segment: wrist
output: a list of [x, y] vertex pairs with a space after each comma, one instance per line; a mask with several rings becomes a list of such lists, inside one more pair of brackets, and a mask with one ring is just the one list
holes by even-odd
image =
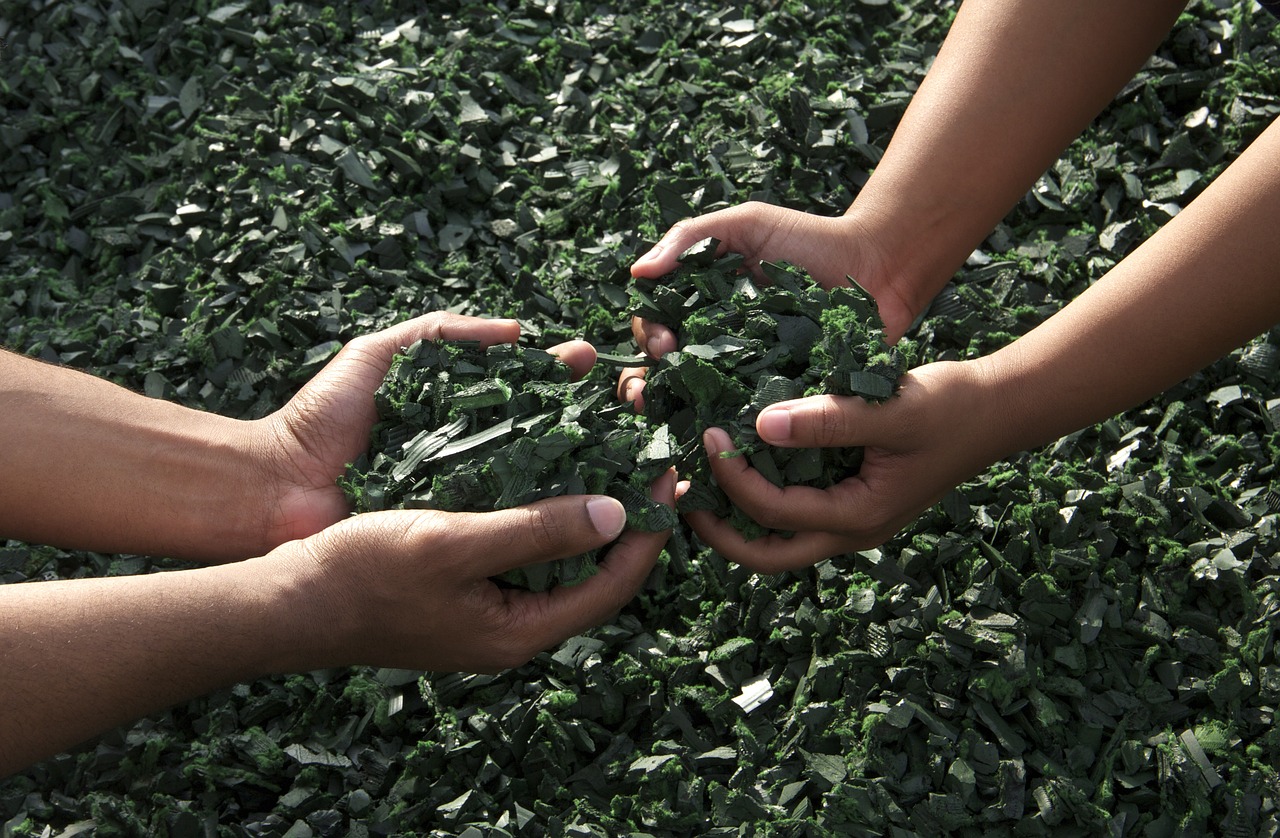
[[346, 451], [342, 456], [324, 455], [316, 448], [330, 441], [328, 426], [295, 412], [291, 404], [266, 417], [245, 423], [246, 448], [251, 451], [254, 493], [250, 518], [257, 548], [255, 555], [265, 553], [283, 544], [313, 535], [350, 515], [351, 509], [338, 486], [338, 481], [345, 471], [345, 464], [356, 459], [359, 450]]
[[280, 451], [262, 427], [265, 420], [238, 420], [216, 417], [222, 420], [206, 453], [222, 458], [235, 474], [213, 489], [223, 494], [220, 508], [210, 508], [203, 529], [218, 547], [216, 553], [203, 557], [212, 561], [229, 561], [262, 556], [294, 536], [283, 534], [278, 524], [282, 483], [276, 463]]
[[246, 505], [255, 488], [252, 454], [243, 441], [244, 423], [147, 397], [84, 373], [0, 353], [0, 431], [9, 442], [0, 453], [0, 462], [9, 480], [0, 490], [0, 533], [6, 536], [73, 549], [147, 554], [221, 562], [259, 553]]
[[389, 604], [404, 592], [388, 582], [378, 565], [398, 552], [409, 531], [397, 530], [394, 540], [385, 541], [375, 524], [376, 514], [350, 517], [309, 536], [282, 543], [261, 557], [237, 563], [249, 584], [260, 585], [274, 613], [276, 638], [267, 663], [272, 673], [308, 671], [323, 668], [371, 663], [370, 656], [383, 650], [369, 647], [370, 626], [386, 615]]
[[1034, 384], [1032, 372], [1019, 341], [1015, 341], [991, 354], [965, 362], [975, 383], [975, 393], [980, 393], [982, 421], [987, 429], [992, 461], [1044, 444], [1070, 429], [1058, 430], [1052, 418], [1059, 410], [1045, 398], [1045, 389]]
[[[884, 290], [880, 293], [893, 296], [909, 316], [903, 330], [925, 311], [935, 296], [956, 273], [985, 233], [958, 225], [955, 220], [965, 215], [962, 208], [950, 207], [933, 195], [917, 200], [901, 197], [911, 195], [907, 188], [896, 185], [877, 190], [874, 175], [872, 180], [849, 208], [844, 216], [854, 235], [862, 242], [872, 243], [868, 257], [876, 266], [874, 273], [883, 278]], [[880, 197], [886, 192], [898, 194], [888, 199]]]
[[260, 555], [270, 549], [264, 528], [264, 501], [268, 491], [262, 468], [262, 451], [249, 422], [180, 407], [169, 403], [157, 403], [156, 410], [170, 413], [167, 424], [161, 418], [162, 428], [136, 429], [134, 433], [140, 452], [124, 458], [129, 463], [147, 462], [137, 478], [152, 481], [127, 494], [139, 524], [116, 549], [218, 564]]
[[343, 645], [337, 641], [351, 633], [345, 623], [352, 610], [346, 607], [314, 557], [317, 546], [310, 541], [298, 540], [283, 544], [263, 555], [217, 568], [235, 574], [238, 586], [253, 593], [247, 597], [259, 610], [258, 622], [266, 629], [253, 651], [251, 665], [256, 676], [302, 672], [352, 663], [337, 651]]

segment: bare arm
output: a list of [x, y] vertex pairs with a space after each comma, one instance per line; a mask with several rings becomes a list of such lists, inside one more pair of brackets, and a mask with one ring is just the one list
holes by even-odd
[[[937, 57], [905, 113], [879, 165], [844, 216], [832, 219], [753, 202], [678, 223], [632, 267], [633, 276], [657, 277], [675, 268], [678, 254], [709, 235], [752, 260], [786, 260], [805, 267], [825, 287], [841, 284], [851, 274], [876, 297], [890, 339], [896, 340], [997, 223], [1149, 57], [1185, 5], [1183, 0], [1119, 3], [1098, 0], [1058, 3], [1035, 0], [968, 0], [962, 6]], [[636, 339], [654, 357], [675, 349], [675, 336], [663, 326], [633, 321]]]
[[[580, 585], [537, 594], [501, 589], [488, 578], [518, 566], [574, 555], [609, 542], [621, 532], [626, 518], [621, 504], [607, 497], [565, 496], [518, 508], [483, 514], [401, 511], [353, 516], [305, 540], [288, 542], [264, 557], [212, 567], [128, 577], [0, 585], [0, 778], [119, 723], [223, 686], [264, 675], [359, 663], [397, 668], [494, 672], [524, 663], [537, 652], [611, 617], [646, 579], [668, 533], [623, 532], [596, 575]], [[675, 477], [670, 472], [654, 484], [653, 498], [672, 505]]]
[[997, 382], [1009, 419], [1001, 431], [1006, 453], [1042, 443], [1126, 409], [1165, 389], [1280, 321], [1280, 292], [1280, 122], [1275, 122], [1190, 205], [1110, 272], [1052, 318], [1022, 338], [979, 362]]
[[[352, 341], [284, 407], [259, 421], [240, 421], [153, 399], [83, 373], [0, 351], [0, 502], [0, 536], [73, 548], [150, 554], [208, 561], [225, 561], [261, 555], [287, 540], [309, 536], [349, 514], [349, 507], [335, 481], [367, 445], [369, 432], [376, 419], [373, 396], [397, 351], [419, 339], [472, 339], [487, 344], [516, 340], [520, 331], [516, 321], [473, 318], [434, 312]], [[551, 348], [581, 375], [594, 362], [594, 349], [580, 341]]]
[[[493, 671], [521, 663], [538, 651], [609, 617], [635, 592], [650, 570], [668, 533], [623, 532], [596, 576], [581, 585], [537, 594], [499, 589], [489, 578], [512, 568], [582, 553], [618, 537], [626, 514], [616, 499], [567, 496], [485, 515], [405, 510], [350, 517], [334, 478], [366, 443], [375, 416], [372, 395], [397, 349], [419, 339], [469, 339], [489, 343], [516, 338], [519, 324], [433, 313], [354, 340], [282, 410], [262, 421], [241, 422], [152, 400], [87, 375], [10, 355], [0, 356], [0, 429], [8, 445], [0, 454], [7, 480], [0, 494], [0, 532], [62, 544], [216, 559], [239, 558], [262, 542], [275, 549], [264, 556], [215, 567], [130, 577], [0, 585], [0, 777], [111, 726], [224, 685], [268, 674], [358, 663], [418, 669]], [[595, 360], [591, 345], [575, 340], [551, 349], [580, 377]], [[654, 499], [673, 504], [674, 474], [654, 484]]]
[[[1280, 123], [1273, 123], [1199, 198], [1081, 296], [1027, 335], [989, 356], [971, 361], [930, 364], [908, 372], [899, 395], [879, 406], [856, 399], [824, 396], [773, 405], [760, 413], [756, 427], [767, 442], [786, 446], [866, 445], [866, 458], [858, 474], [825, 491], [802, 487], [776, 488], [738, 458], [711, 458], [718, 481], [738, 504], [765, 526], [804, 531], [789, 540], [772, 536], [746, 543], [727, 524], [704, 512], [688, 516], [703, 540], [730, 557], [760, 570], [777, 571], [883, 542], [953, 487], [1007, 454], [1041, 444], [1142, 402], [1280, 321], [1280, 238], [1274, 230], [1280, 207]], [[721, 430], [707, 432], [709, 447], [723, 451], [729, 442]]]
[[1035, 0], [968, 0], [961, 7], [937, 57], [903, 117], [882, 160], [847, 213], [865, 229], [871, 242], [881, 242], [891, 287], [914, 314], [922, 310], [980, 242], [1152, 54], [1186, 4], [1185, 0], [1121, 3], [1098, 0], [1058, 3]]
[[0, 351], [0, 471], [7, 475], [0, 487], [0, 535], [73, 548], [208, 558], [251, 555], [258, 544], [248, 543], [262, 514], [256, 504], [265, 490], [246, 423], [149, 398], [89, 375]]
[[288, 621], [299, 614], [296, 602], [290, 602], [285, 564], [261, 559], [203, 569], [114, 578], [0, 585], [0, 666], [6, 674], [0, 681], [0, 778], [111, 727], [219, 687], [289, 668], [286, 650], [296, 632]]

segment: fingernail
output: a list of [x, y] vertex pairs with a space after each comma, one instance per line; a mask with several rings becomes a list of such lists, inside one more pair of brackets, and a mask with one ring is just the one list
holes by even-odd
[[783, 443], [789, 440], [791, 433], [791, 419], [790, 412], [783, 408], [775, 408], [763, 410], [757, 419], [757, 431], [765, 441], [773, 443]]
[[714, 456], [718, 455], [727, 449], [722, 438], [722, 432], [717, 432], [716, 429], [707, 429], [703, 435], [703, 440], [704, 446], [710, 456]]
[[676, 473], [674, 468], [670, 468], [657, 480], [651, 488], [651, 495], [655, 500], [670, 495], [674, 496], [676, 488], [677, 478]]
[[594, 527], [600, 535], [612, 538], [620, 534], [625, 525], [626, 519], [625, 510], [620, 502], [612, 498], [606, 497], [597, 497], [587, 502], [587, 510]]

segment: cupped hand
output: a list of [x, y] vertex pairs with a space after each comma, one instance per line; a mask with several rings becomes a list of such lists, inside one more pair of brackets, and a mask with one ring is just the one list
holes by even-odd
[[[522, 664], [541, 651], [610, 618], [639, 590], [670, 533], [624, 530], [626, 512], [615, 499], [599, 496], [560, 496], [517, 508], [484, 513], [449, 513], [431, 510], [400, 510], [355, 515], [307, 539], [282, 545], [269, 556], [289, 571], [292, 600], [298, 602], [295, 657], [278, 665], [287, 670], [355, 664], [442, 671], [495, 672]], [[615, 540], [595, 575], [580, 584], [537, 593], [500, 587], [490, 578], [515, 568], [572, 556]], [[652, 499], [670, 506], [674, 503], [675, 472], [668, 471], [652, 484]]]
[[[377, 419], [373, 397], [397, 353], [418, 340], [475, 340], [485, 346], [516, 341], [520, 325], [514, 320], [486, 319], [434, 312], [349, 341], [334, 358], [281, 409], [253, 424], [264, 496], [263, 520], [264, 550], [293, 539], [309, 536], [349, 515], [350, 506], [336, 482], [349, 464], [368, 448], [370, 431]], [[580, 378], [595, 362], [595, 350], [586, 342], [574, 341], [551, 348]]]
[[[877, 301], [888, 341], [895, 342], [906, 332], [918, 312], [894, 287], [892, 266], [873, 236], [856, 216], [825, 217], [760, 202], [748, 203], [677, 222], [652, 249], [637, 259], [630, 269], [633, 277], [658, 278], [678, 267], [678, 257], [696, 243], [711, 236], [720, 241], [720, 251], [741, 253], [745, 258], [744, 267], [761, 280], [760, 261], [786, 261], [806, 269], [814, 280], [826, 288], [847, 284], [846, 276], [853, 276]], [[631, 329], [639, 347], [654, 360], [678, 348], [675, 334], [663, 325], [633, 317]], [[618, 392], [623, 401], [636, 401], [637, 410], [643, 409], [644, 368], [628, 368], [620, 374]]]
[[709, 510], [687, 513], [686, 520], [705, 543], [730, 559], [759, 572], [771, 573], [801, 568], [831, 556], [881, 545], [962, 481], [979, 473], [1006, 453], [1001, 442], [1005, 437], [987, 376], [977, 362], [940, 362], [916, 368], [901, 378], [899, 391], [884, 403], [870, 403], [858, 397], [816, 396], [770, 405], [757, 416], [757, 433], [769, 444], [785, 447], [864, 446], [864, 459], [858, 473], [826, 489], [800, 486], [777, 487], [750, 466], [745, 457], [719, 455], [734, 450], [726, 432], [711, 428], [703, 436], [714, 478], [732, 501], [764, 528], [795, 532], [790, 538], [775, 532], [749, 541]]

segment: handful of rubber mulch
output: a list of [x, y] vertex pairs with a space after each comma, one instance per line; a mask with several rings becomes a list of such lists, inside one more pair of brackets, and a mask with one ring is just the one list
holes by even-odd
[[850, 286], [823, 290], [800, 269], [784, 264], [762, 263], [762, 271], [772, 284], [761, 286], [739, 270], [744, 259], [735, 253], [716, 258], [714, 240], [705, 251], [684, 256], [680, 268], [657, 280], [636, 279], [632, 293], [632, 313], [674, 330], [679, 348], [649, 366], [645, 391], [645, 415], [654, 426], [666, 425], [677, 444], [676, 471], [693, 484], [676, 506], [682, 512], [709, 508], [749, 539], [768, 532], [734, 505], [715, 482], [701, 444], [702, 433], [711, 426], [726, 429], [740, 455], [775, 485], [801, 485], [826, 488], [856, 472], [863, 458], [860, 447], [793, 449], [768, 446], [756, 434], [755, 419], [766, 405], [813, 394], [856, 395], [875, 402], [889, 399], [910, 362], [909, 352], [886, 344], [875, 300], [849, 277]]
[[[508, 344], [481, 348], [476, 343], [419, 341], [397, 355], [375, 398], [379, 421], [372, 430], [370, 450], [349, 467], [340, 484], [358, 512], [398, 508], [425, 508], [456, 512], [511, 508], [548, 497], [573, 494], [606, 494], [619, 500], [627, 510], [627, 527], [655, 532], [673, 527], [678, 520], [672, 509], [649, 498], [649, 485], [672, 465], [666, 427], [654, 430], [627, 405], [617, 403], [608, 370], [599, 367], [581, 381], [571, 381], [569, 368], [545, 351]], [[569, 559], [518, 569], [503, 576], [504, 581], [534, 590], [581, 582], [596, 572], [596, 551]]]
[[[658, 280], [637, 279], [632, 290], [632, 313], [674, 329], [681, 349], [651, 364], [647, 378], [644, 417], [616, 399], [612, 368], [602, 363], [580, 381], [571, 381], [569, 368], [545, 351], [508, 344], [482, 348], [471, 342], [417, 342], [397, 355], [375, 398], [379, 420], [372, 431], [370, 450], [355, 461], [339, 483], [359, 513], [400, 507], [485, 512], [565, 494], [607, 494], [624, 503], [630, 528], [657, 532], [677, 524], [673, 510], [648, 498], [649, 485], [673, 464], [692, 487], [677, 503], [680, 510], [712, 509], [750, 539], [767, 532], [733, 505], [714, 481], [700, 441], [707, 427], [723, 427], [750, 464], [777, 485], [797, 484], [825, 488], [857, 471], [863, 453], [857, 448], [787, 449], [766, 446], [755, 432], [755, 417], [768, 404], [813, 394], [858, 395], [877, 402], [891, 396], [908, 364], [907, 354], [886, 344], [874, 300], [856, 284], [825, 291], [795, 267], [766, 263], [762, 267], [771, 284], [762, 287], [740, 271], [741, 256], [716, 257], [703, 253], [686, 256], [678, 270]], [[596, 552], [506, 573], [505, 581], [535, 590], [581, 582], [596, 571]], [[639, 363], [639, 359], [601, 356], [614, 364]]]

